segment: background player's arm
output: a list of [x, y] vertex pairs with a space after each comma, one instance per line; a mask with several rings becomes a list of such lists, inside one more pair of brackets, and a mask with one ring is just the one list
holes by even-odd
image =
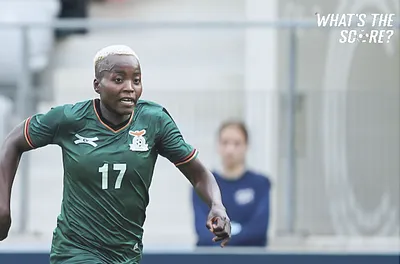
[[12, 131], [6, 138], [0, 150], [0, 241], [6, 238], [11, 223], [10, 214], [10, 203], [11, 189], [22, 153], [31, 149], [25, 138], [24, 133], [24, 122], [16, 127]]

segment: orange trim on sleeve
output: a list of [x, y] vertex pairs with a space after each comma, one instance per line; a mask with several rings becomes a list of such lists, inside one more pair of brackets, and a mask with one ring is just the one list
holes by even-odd
[[30, 117], [26, 119], [24, 127], [24, 136], [26, 140], [26, 141], [31, 148], [33, 149], [35, 148], [33, 144], [29, 135], [29, 126], [31, 119], [31, 117]]
[[194, 159], [197, 156], [198, 152], [195, 148], [187, 157], [180, 161], [176, 163], [175, 162], [175, 166], [179, 166], [187, 163]]

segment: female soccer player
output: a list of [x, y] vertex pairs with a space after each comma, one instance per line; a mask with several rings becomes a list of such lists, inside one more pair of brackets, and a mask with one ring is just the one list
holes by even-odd
[[95, 77], [93, 84], [95, 92], [100, 95], [100, 99], [89, 100], [70, 105], [59, 106], [52, 109], [47, 113], [34, 115], [15, 128], [6, 139], [0, 151], [0, 240], [6, 239], [11, 224], [10, 211], [10, 201], [11, 189], [20, 158], [23, 152], [53, 144], [59, 145], [62, 149], [64, 172], [64, 190], [61, 210], [54, 233], [50, 257], [50, 263], [89, 263], [93, 264], [108, 263], [139, 263], [142, 256], [142, 239], [145, 211], [149, 201], [149, 190], [156, 161], [158, 154], [172, 161], [189, 180], [210, 209], [206, 225], [215, 236], [213, 240], [224, 246], [230, 238], [230, 221], [221, 200], [220, 190], [213, 176], [196, 157], [197, 151], [185, 142], [178, 128], [166, 109], [155, 103], [139, 100], [142, 92], [141, 69], [138, 57], [129, 47], [121, 45], [105, 47], [96, 54], [94, 63]]
[[[252, 171], [247, 168], [245, 160], [248, 143], [248, 133], [244, 124], [240, 122], [230, 121], [222, 124], [218, 134], [218, 147], [222, 162], [222, 170], [220, 173], [214, 172], [215, 177], [220, 187], [225, 205], [230, 214], [230, 218], [232, 222], [232, 238], [230, 242], [230, 246], [258, 246], [265, 247], [267, 244], [267, 232], [269, 220], [270, 196], [270, 182], [268, 178]], [[195, 226], [198, 238], [197, 246], [212, 246], [210, 232], [204, 232], [201, 227], [201, 219], [206, 218], [208, 213], [206, 204], [202, 201], [193, 193], [192, 198], [195, 217]]]

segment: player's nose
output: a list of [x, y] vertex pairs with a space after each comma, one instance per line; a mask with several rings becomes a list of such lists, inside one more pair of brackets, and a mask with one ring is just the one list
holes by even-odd
[[135, 91], [134, 85], [133, 81], [127, 81], [124, 86], [123, 89], [124, 92], [134, 93]]

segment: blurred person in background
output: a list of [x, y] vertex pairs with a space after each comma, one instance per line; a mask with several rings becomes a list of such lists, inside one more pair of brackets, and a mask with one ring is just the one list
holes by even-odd
[[[89, 6], [89, 0], [60, 0], [61, 5], [60, 12], [58, 16], [61, 19], [83, 19], [88, 18]], [[85, 34], [89, 31], [85, 28], [79, 29], [56, 29], [55, 34], [57, 39], [62, 39], [71, 35], [78, 34]]]
[[[63, 196], [61, 210], [53, 236], [50, 258], [50, 263], [115, 263], [139, 263], [142, 256], [143, 225], [146, 217], [146, 209], [149, 202], [149, 190], [158, 154], [168, 159], [186, 176], [203, 200], [209, 207], [209, 213], [206, 219], [206, 231], [214, 234], [213, 242], [220, 242], [222, 247], [229, 241], [231, 229], [229, 218], [223, 205], [219, 188], [212, 174], [206, 169], [198, 158], [196, 149], [185, 142], [176, 124], [165, 108], [153, 102], [139, 100], [142, 93], [141, 69], [138, 57], [129, 47], [122, 45], [115, 45], [104, 48], [97, 53], [94, 60], [95, 77], [93, 83], [94, 90], [100, 98], [55, 107], [45, 114], [37, 114], [27, 119], [13, 130], [6, 139], [0, 150], [0, 241], [6, 238], [11, 224], [11, 189], [21, 156], [25, 152], [52, 144], [62, 147], [64, 174]], [[182, 215], [173, 216], [179, 221]]]
[[[222, 160], [222, 171], [213, 173], [220, 187], [223, 201], [230, 215], [232, 230], [232, 238], [230, 242], [230, 246], [256, 246], [265, 247], [267, 244], [267, 233], [269, 221], [270, 207], [270, 189], [271, 185], [269, 179], [265, 176], [254, 172], [246, 167], [246, 163], [245, 158], [249, 139], [248, 132], [245, 126], [242, 122], [229, 121], [221, 125], [218, 136], [218, 144], [219, 154]], [[204, 221], [207, 217], [208, 211], [207, 205], [202, 201], [198, 197], [193, 190], [192, 197], [193, 206], [195, 217], [195, 227], [198, 239], [197, 246], [213, 246], [210, 242], [211, 234], [204, 229]]]

